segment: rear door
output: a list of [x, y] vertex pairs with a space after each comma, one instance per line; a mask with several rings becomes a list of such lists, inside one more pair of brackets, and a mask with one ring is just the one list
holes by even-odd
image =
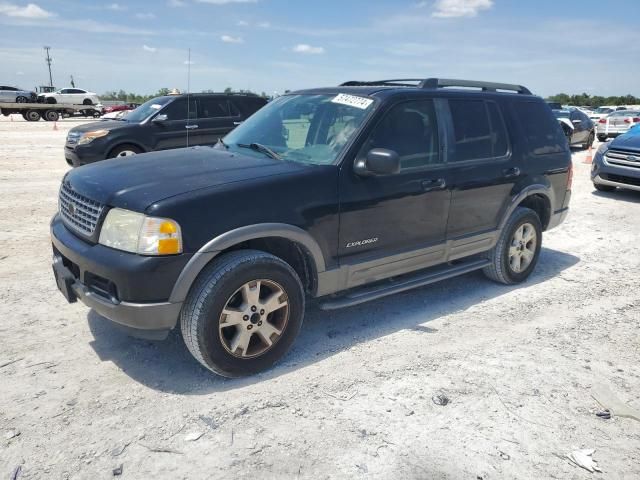
[[166, 115], [167, 119], [163, 121], [150, 121], [153, 134], [156, 139], [156, 150], [160, 150], [187, 147], [185, 146], [194, 145], [193, 141], [197, 142], [197, 134], [194, 133], [199, 127], [197, 119], [197, 102], [195, 98], [190, 98], [188, 103], [186, 97], [182, 97], [175, 100], [159, 111], [158, 115]]
[[472, 97], [451, 98], [446, 102], [448, 114], [447, 161], [450, 169], [451, 181], [451, 204], [446, 235], [448, 239], [456, 239], [469, 235], [478, 235], [492, 232], [497, 228], [502, 214], [510, 200], [513, 187], [521, 173], [518, 163], [513, 156], [503, 112], [497, 102]]
[[197, 122], [198, 128], [191, 131], [193, 132], [195, 141], [200, 145], [213, 145], [222, 137], [231, 131], [242, 119], [240, 112], [226, 97], [211, 97], [198, 97], [198, 117]]
[[585, 143], [589, 134], [589, 125], [584, 122], [580, 112], [576, 110], [572, 110], [570, 114], [570, 119], [574, 127], [571, 144], [581, 143]]

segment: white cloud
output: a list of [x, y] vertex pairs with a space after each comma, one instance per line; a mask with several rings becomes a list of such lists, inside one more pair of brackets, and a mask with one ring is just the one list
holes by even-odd
[[472, 17], [477, 15], [479, 11], [488, 9], [493, 6], [493, 0], [437, 0], [435, 6], [435, 11], [433, 14], [434, 17], [444, 18], [459, 17]]
[[113, 3], [105, 7], [109, 10], [118, 11], [123, 11], [127, 10], [127, 6], [123, 6], [117, 3]]
[[263, 28], [270, 28], [271, 26], [272, 25], [268, 22], [260, 22], [259, 24], [258, 22], [258, 27]]
[[36, 4], [30, 3], [23, 7], [14, 4], [1, 2], [0, 5], [0, 13], [10, 17], [26, 18], [33, 19], [39, 19], [48, 18], [54, 16], [55, 14], [45, 10]]
[[155, 47], [151, 47], [144, 44], [142, 47], [144, 51], [148, 52], [153, 53], [157, 51], [157, 48]]
[[241, 27], [245, 27], [249, 26], [249, 23], [247, 21], [241, 20], [237, 22], [236, 25]]
[[232, 43], [239, 44], [244, 42], [243, 38], [241, 37], [235, 37], [228, 35], [223, 35], [219, 38], [225, 43]]
[[216, 5], [223, 5], [237, 3], [257, 3], [258, 0], [195, 0], [200, 3], [204, 3]]
[[309, 54], [321, 54], [325, 53], [325, 48], [318, 46], [313, 46], [306, 44], [299, 44], [293, 47], [292, 51], [296, 53]]
[[143, 20], [155, 19], [156, 17], [156, 15], [152, 13], [148, 12], [150, 13], [138, 13], [134, 16], [137, 18]]
[[180, 7], [184, 7], [186, 6], [186, 2], [183, 0], [168, 0], [167, 5], [170, 7], [176, 8]]

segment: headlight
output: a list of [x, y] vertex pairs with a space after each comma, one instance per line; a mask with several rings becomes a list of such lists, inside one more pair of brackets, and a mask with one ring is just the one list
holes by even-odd
[[87, 144], [98, 138], [108, 135], [109, 131], [102, 129], [104, 130], [99, 130], [87, 132], [82, 135], [78, 142], [78, 145], [82, 145]]
[[99, 239], [100, 244], [116, 249], [143, 255], [168, 255], [182, 253], [182, 243], [181, 232], [179, 224], [173, 220], [164, 218], [149, 217], [143, 214], [113, 207], [108, 213], [103, 223]]

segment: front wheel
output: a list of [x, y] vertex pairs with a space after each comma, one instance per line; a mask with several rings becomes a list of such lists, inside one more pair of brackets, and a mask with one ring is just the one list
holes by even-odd
[[483, 269], [486, 276], [497, 282], [505, 284], [515, 284], [525, 281], [533, 271], [537, 263], [541, 247], [542, 235], [542, 229], [539, 217], [532, 209], [518, 206], [504, 227], [496, 245], [489, 253], [491, 264]]
[[181, 313], [181, 328], [183, 337], [190, 352], [201, 364], [213, 372], [226, 377], [239, 377], [253, 374], [267, 369], [286, 353], [297, 336], [301, 327], [305, 309], [304, 292], [299, 277], [289, 264], [270, 254], [254, 250], [241, 250], [227, 254], [217, 259], [202, 272], [191, 289]]
[[24, 96], [18, 96], [16, 99], [16, 103], [26, 103], [28, 102], [28, 98]]
[[92, 105], [93, 103], [91, 99], [84, 99], [83, 101], [83, 105]]
[[138, 154], [142, 152], [139, 148], [133, 145], [125, 144], [115, 148], [108, 154], [107, 158], [126, 157], [132, 156]]
[[46, 97], [46, 103], [51, 104], [56, 104], [57, 102], [56, 98], [52, 97], [48, 97], [47, 99]]

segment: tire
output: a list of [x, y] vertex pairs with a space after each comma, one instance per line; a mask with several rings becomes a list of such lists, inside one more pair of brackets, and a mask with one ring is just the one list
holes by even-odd
[[24, 117], [27, 121], [34, 122], [40, 120], [41, 116], [38, 110], [28, 110], [24, 113]]
[[591, 147], [592, 147], [593, 144], [595, 139], [595, 135], [592, 131], [589, 135], [587, 140], [585, 144], [582, 145], [582, 148], [586, 150], [587, 149]]
[[21, 115], [25, 121], [29, 121], [28, 120], [26, 113], [27, 112], [22, 112]]
[[27, 103], [29, 101], [27, 97], [22, 96], [18, 96], [16, 99], [16, 103]]
[[[488, 258], [492, 264], [483, 269], [484, 274], [493, 281], [509, 285], [520, 283], [526, 280], [534, 269], [538, 261], [542, 240], [542, 227], [538, 215], [531, 209], [518, 206], [507, 222], [500, 236], [496, 245], [489, 253]], [[522, 243], [515, 245], [518, 241], [516, 235], [522, 227], [525, 233], [533, 228], [535, 245], [528, 242], [523, 247]], [[520, 256], [520, 270], [515, 269], [512, 265], [517, 264], [518, 252]], [[515, 253], [513, 264], [511, 260], [511, 253]], [[529, 252], [530, 257], [525, 257], [525, 252]], [[528, 263], [524, 265], [527, 258]], [[515, 251], [511, 252], [513, 247]]]
[[93, 103], [91, 99], [84, 99], [82, 103], [84, 105], [93, 105]]
[[100, 118], [102, 114], [99, 111], [95, 110], [93, 112], [93, 117], [96, 118]]
[[612, 192], [617, 189], [616, 188], [616, 187], [608, 185], [596, 184], [594, 182], [594, 186], [596, 190], [603, 192]]
[[49, 121], [56, 121], [58, 120], [60, 116], [58, 112], [54, 110], [46, 110], [42, 116], [44, 120]]
[[[192, 287], [182, 309], [180, 321], [183, 338], [191, 354], [206, 368], [217, 374], [231, 378], [254, 374], [269, 368], [287, 352], [300, 331], [305, 311], [305, 300], [303, 287], [298, 276], [291, 266], [273, 255], [255, 250], [241, 250], [226, 254], [215, 260], [203, 270]], [[267, 305], [275, 301], [265, 302], [265, 297], [276, 296], [279, 290], [281, 294], [275, 302], [279, 305], [269, 313]], [[261, 282], [258, 292], [260, 300], [249, 300], [255, 293], [255, 287], [249, 287], [257, 281]], [[236, 317], [222, 314], [224, 309], [239, 311]], [[243, 348], [241, 341], [235, 341], [241, 337], [248, 338]], [[250, 310], [250, 303], [257, 303], [257, 310]], [[269, 335], [269, 343], [265, 341], [263, 335]], [[231, 321], [227, 327], [219, 327]], [[254, 328], [252, 334], [247, 333]], [[235, 306], [229, 306], [235, 301]]]
[[608, 138], [606, 135], [598, 135], [597, 137], [600, 142], [606, 142]]
[[128, 144], [124, 144], [116, 147], [109, 152], [108, 158], [124, 157], [131, 156], [142, 153], [141, 149], [133, 145]]
[[55, 98], [51, 97], [47, 97], [45, 103], [52, 104], [56, 104], [57, 102], [57, 100]]

